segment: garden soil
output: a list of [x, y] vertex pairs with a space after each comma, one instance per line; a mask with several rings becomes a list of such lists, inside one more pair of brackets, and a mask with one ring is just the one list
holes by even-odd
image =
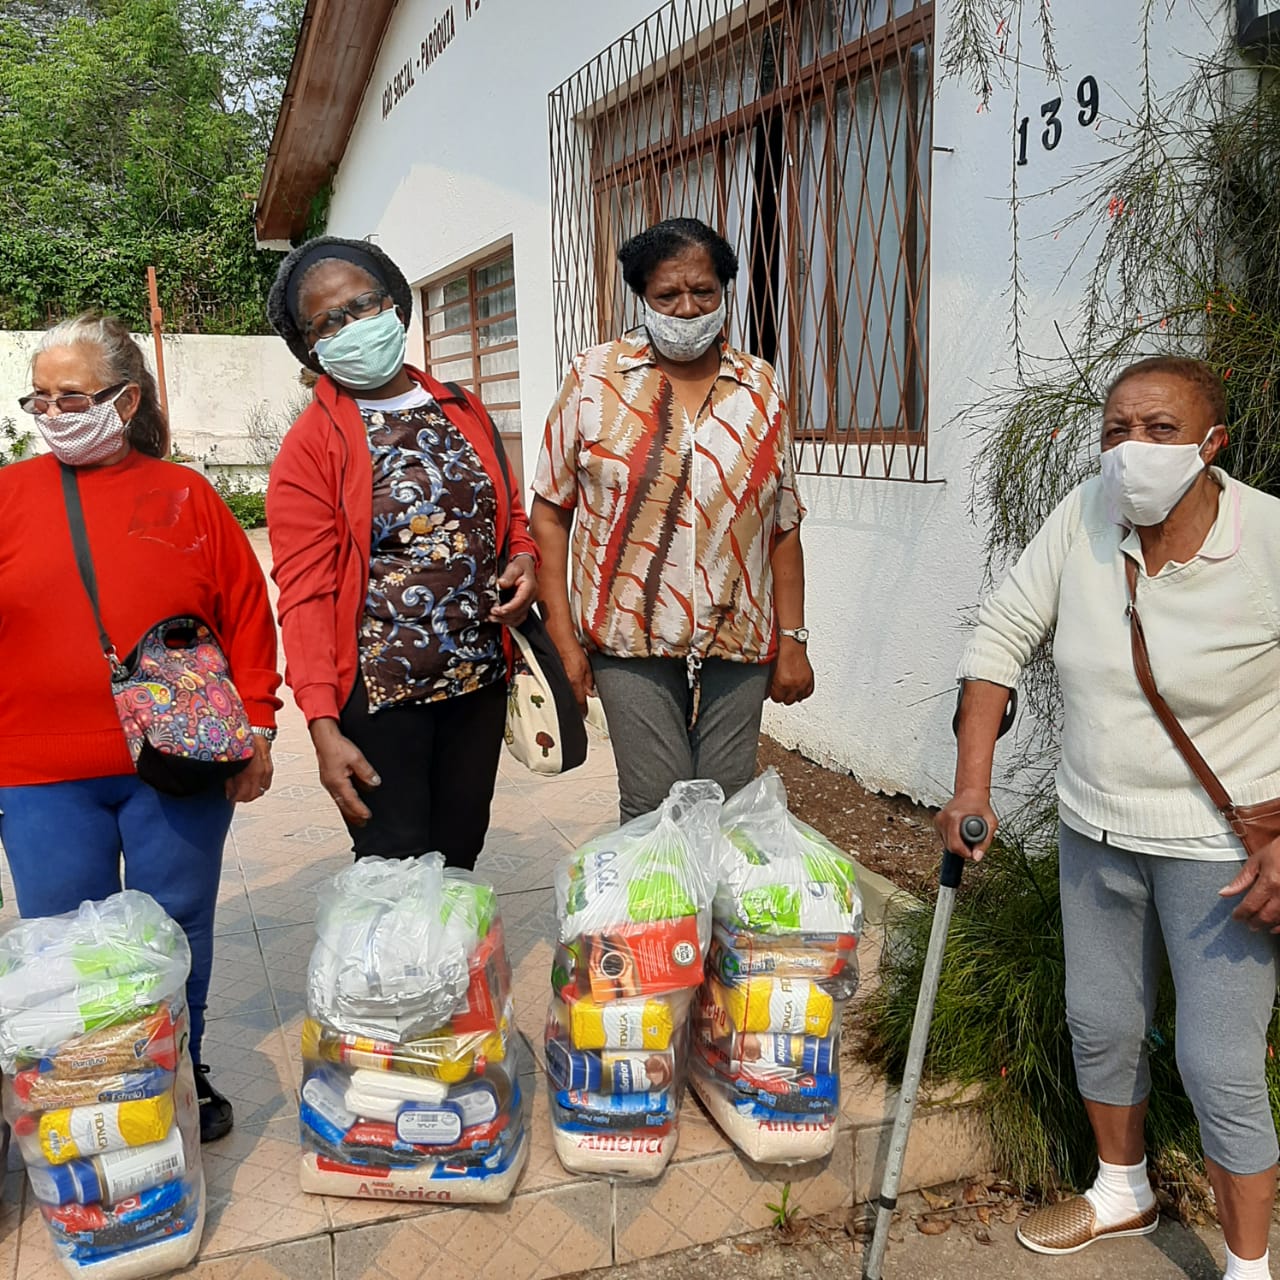
[[786, 786], [789, 808], [796, 816], [818, 829], [840, 848], [848, 852], [864, 866], [887, 877], [902, 889], [931, 897], [935, 893], [941, 846], [932, 826], [933, 811], [902, 796], [887, 796], [866, 790], [853, 776], [827, 769], [761, 735], [758, 760], [760, 768], [771, 765], [777, 769]]

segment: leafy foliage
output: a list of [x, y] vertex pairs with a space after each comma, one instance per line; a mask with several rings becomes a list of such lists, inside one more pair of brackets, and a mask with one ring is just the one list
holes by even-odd
[[22, 459], [30, 454], [34, 441], [32, 432], [19, 430], [14, 419], [10, 417], [0, 418], [0, 467]]
[[156, 265], [167, 321], [188, 332], [265, 332], [263, 301], [277, 258], [254, 250], [252, 207], [304, 0], [58, 0], [33, 6], [20, 0], [0, 0], [0, 326], [34, 327], [91, 305], [113, 311], [138, 328], [147, 327], [146, 266]]
[[227, 505], [241, 527], [247, 530], [264, 526], [266, 522], [265, 509], [265, 491], [252, 488], [242, 476], [231, 479], [224, 475], [219, 475], [212, 482], [215, 489]]

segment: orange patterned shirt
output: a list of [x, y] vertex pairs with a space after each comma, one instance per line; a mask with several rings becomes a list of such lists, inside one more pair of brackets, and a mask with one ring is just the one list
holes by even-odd
[[614, 656], [717, 657], [754, 664], [771, 660], [776, 648], [771, 557], [777, 535], [797, 527], [805, 513], [794, 478], [789, 419], [771, 365], [723, 344], [720, 373], [696, 421], [690, 420], [672, 394], [672, 384], [655, 362], [643, 328], [576, 356], [548, 421], [533, 488], [541, 498], [576, 515], [572, 552], [573, 609], [584, 645]]

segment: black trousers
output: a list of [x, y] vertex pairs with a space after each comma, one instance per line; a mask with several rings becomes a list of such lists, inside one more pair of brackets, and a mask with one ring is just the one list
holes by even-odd
[[364, 827], [349, 826], [356, 859], [369, 856], [404, 858], [434, 851], [442, 853], [448, 866], [472, 869], [485, 841], [505, 724], [507, 693], [505, 680], [470, 694], [431, 703], [407, 703], [370, 714], [364, 680], [359, 676], [340, 718], [341, 732], [359, 748], [381, 778], [380, 787], [360, 792], [373, 815]]

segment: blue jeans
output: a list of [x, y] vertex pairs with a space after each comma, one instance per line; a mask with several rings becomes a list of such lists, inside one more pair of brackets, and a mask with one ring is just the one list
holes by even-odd
[[150, 894], [185, 931], [193, 959], [186, 992], [190, 1018], [190, 1045], [193, 1061], [199, 1063], [213, 956], [213, 930], [224, 844], [234, 808], [219, 786], [193, 798], [166, 797], [132, 774], [30, 786], [0, 787], [0, 835], [14, 880], [20, 914], [27, 918], [70, 912], [85, 900], [100, 900], [127, 887]]

